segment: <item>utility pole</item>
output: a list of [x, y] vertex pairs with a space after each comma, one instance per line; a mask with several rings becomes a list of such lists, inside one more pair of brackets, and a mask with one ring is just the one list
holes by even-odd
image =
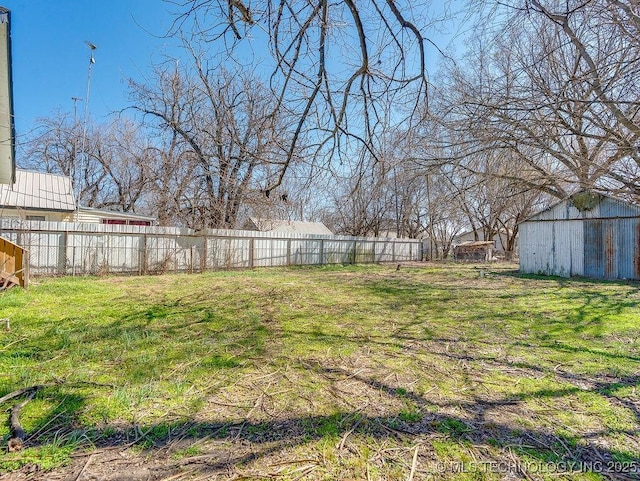
[[74, 107], [74, 125], [76, 124], [77, 120], [77, 102], [84, 100], [81, 98], [77, 97], [73, 96], [75, 97], [71, 97]]
[[[98, 47], [89, 41], [85, 41], [90, 50], [87, 78], [87, 86], [84, 109], [83, 121], [82, 144], [81, 154], [88, 160], [88, 154], [86, 151], [88, 116], [89, 110], [88, 112], [90, 93], [90, 84], [93, 64], [95, 63], [94, 55], [94, 51]], [[79, 195], [80, 197], [79, 185], [74, 185], [74, 189], [76, 197], [76, 221], [78, 220], [79, 204]], [[76, 178], [75, 165], [72, 180], [75, 184], [79, 184]], [[75, 105], [74, 107], [74, 118], [75, 116]]]

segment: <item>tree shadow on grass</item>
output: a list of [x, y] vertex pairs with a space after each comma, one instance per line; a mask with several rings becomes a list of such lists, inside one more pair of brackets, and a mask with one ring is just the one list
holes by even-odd
[[[151, 467], [163, 472], [158, 479], [180, 473], [187, 466], [204, 475], [218, 475], [259, 466], [261, 461], [284, 451], [327, 438], [333, 446], [347, 444], [349, 439], [393, 440], [399, 447], [420, 444], [428, 450], [433, 439], [455, 446], [497, 448], [493, 455], [487, 455], [487, 449], [478, 449], [479, 460], [489, 462], [509, 460], [514, 452], [519, 459], [558, 463], [574, 463], [579, 468], [587, 466], [612, 479], [633, 479], [633, 474], [604, 470], [624, 462], [628, 466], [640, 462], [640, 457], [604, 446], [600, 441], [602, 436], [627, 436], [637, 440], [640, 430], [584, 430], [576, 435], [563, 434], [551, 429], [516, 426], [508, 422], [496, 422], [496, 415], [502, 409], [516, 407], [528, 399], [546, 400], [574, 395], [587, 391], [615, 401], [617, 391], [624, 387], [640, 387], [640, 376], [628, 376], [601, 382], [590, 379], [591, 385], [588, 389], [561, 386], [557, 388], [531, 390], [499, 398], [469, 397], [463, 400], [437, 402], [429, 400], [410, 389], [398, 388], [377, 379], [320, 361], [303, 361], [299, 368], [310, 371], [331, 383], [348, 379], [374, 390], [388, 399], [410, 403], [417, 409], [411, 417], [397, 410], [383, 416], [366, 415], [359, 409], [343, 410], [330, 415], [306, 416], [289, 416], [258, 421], [243, 419], [233, 422], [198, 421], [194, 418], [184, 418], [178, 421], [140, 425], [96, 426], [83, 426], [78, 417], [86, 405], [86, 397], [72, 391], [92, 387], [88, 384], [66, 385], [62, 383], [44, 388], [38, 397], [47, 400], [49, 406], [31, 430], [27, 443], [29, 447], [42, 448], [56, 444], [64, 455], [75, 449], [86, 450], [88, 454], [138, 447]], [[189, 444], [206, 441], [215, 443], [206, 451], [177, 458], [169, 456], [167, 450], [177, 440]], [[640, 418], [637, 404], [623, 402], [622, 406], [633, 411], [639, 424]], [[459, 416], [441, 413], [441, 409], [453, 406], [464, 414]], [[433, 456], [422, 453], [417, 460], [423, 465], [428, 465]], [[456, 461], [446, 457], [442, 461]], [[468, 360], [479, 360], [469, 355]], [[31, 462], [38, 462], [37, 455]]]
[[[24, 449], [6, 457], [0, 456], [0, 474], [5, 470], [10, 471], [26, 464], [38, 465], [43, 469], [49, 469], [65, 461], [68, 457], [79, 444], [86, 444], [90, 439], [86, 430], [78, 428], [82, 425], [78, 417], [85, 407], [87, 402], [87, 397], [74, 391], [73, 386], [56, 383], [39, 386], [34, 398], [24, 405], [20, 411], [19, 420], [21, 427], [25, 430]], [[3, 422], [9, 427], [9, 432], [0, 441], [2, 450], [6, 449], [7, 443], [12, 434], [9, 423], [9, 418], [12, 408], [23, 401], [24, 395], [5, 402], [2, 406], [5, 418]], [[10, 392], [0, 392], [1, 397]], [[75, 387], [80, 387], [77, 383]]]
[[[637, 441], [638, 430], [608, 429], [581, 430], [574, 436], [546, 427], [517, 426], [495, 417], [500, 410], [518, 407], [530, 398], [548, 401], [569, 397], [584, 392], [595, 394], [634, 413], [639, 423], [638, 404], [629, 398], [616, 395], [621, 389], [640, 387], [639, 375], [581, 375], [535, 364], [533, 360], [508, 360], [481, 354], [476, 348], [470, 355], [464, 348], [468, 341], [490, 350], [504, 340], [449, 338], [431, 336], [427, 339], [414, 331], [423, 321], [409, 321], [390, 335], [378, 337], [373, 332], [357, 336], [298, 330], [287, 331], [293, 336], [325, 336], [335, 343], [350, 341], [361, 347], [378, 345], [399, 348], [398, 356], [424, 352], [450, 362], [480, 363], [499, 368], [518, 368], [570, 384], [484, 398], [472, 393], [463, 399], [447, 400], [437, 403], [422, 396], [412, 389], [400, 389], [378, 379], [321, 361], [308, 362], [300, 368], [312, 371], [330, 382], [351, 379], [376, 391], [391, 401], [410, 402], [417, 410], [408, 414], [396, 409], [380, 416], [366, 415], [359, 409], [345, 409], [330, 415], [298, 416], [294, 413], [281, 418], [256, 421], [247, 418], [232, 422], [202, 421], [195, 417], [141, 425], [86, 426], [80, 422], [80, 415], [88, 399], [63, 385], [42, 392], [41, 396], [60, 406], [44, 414], [28, 440], [32, 446], [46, 447], [57, 440], [74, 447], [79, 441], [84, 450], [88, 444], [98, 448], [87, 452], [121, 451], [132, 446], [142, 450], [149, 463], [161, 458], [158, 469], [166, 470], [161, 478], [170, 476], [187, 466], [196, 466], [200, 473], [228, 473], [230, 469], [245, 468], [287, 449], [305, 446], [319, 440], [328, 439], [332, 446], [348, 443], [349, 439], [396, 440], [398, 446], [429, 445], [434, 436], [455, 445], [493, 447], [500, 451], [492, 455], [506, 460], [511, 451], [524, 458], [542, 461], [611, 462], [618, 460], [640, 462], [638, 457], [602, 444], [602, 436], [628, 436]], [[510, 344], [535, 352], [541, 347], [568, 353], [583, 353], [616, 361], [633, 362], [639, 360], [631, 354], [612, 353], [601, 349], [575, 347], [566, 342], [516, 341]], [[192, 442], [219, 442], [207, 452], [176, 459], [167, 456], [168, 450], [177, 439]], [[139, 320], [148, 328], [153, 328], [155, 321], [166, 318], [166, 309], [160, 307], [133, 313], [122, 321]], [[392, 302], [416, 300], [423, 292], [411, 287], [389, 291], [388, 286], [377, 295]], [[125, 326], [118, 320], [92, 336], [107, 339]], [[190, 313], [199, 324], [211, 322], [208, 312], [194, 308]], [[264, 341], [269, 331], [248, 329], [245, 333], [248, 340], [258, 336]], [[458, 344], [458, 349], [427, 350], [441, 343]], [[437, 408], [455, 407], [461, 415], [442, 414]], [[623, 479], [622, 473], [606, 473], [609, 477]], [[424, 465], [429, 457], [421, 453], [418, 461]], [[606, 305], [608, 299], [601, 297], [595, 300]], [[172, 335], [180, 333], [180, 327], [168, 333]], [[493, 456], [485, 450], [478, 453], [484, 456]]]

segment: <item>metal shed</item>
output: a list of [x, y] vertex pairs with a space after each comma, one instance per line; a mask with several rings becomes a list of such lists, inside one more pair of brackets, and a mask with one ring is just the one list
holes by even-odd
[[562, 276], [584, 276], [594, 278], [619, 279], [640, 279], [640, 206], [607, 196], [590, 192], [580, 192], [554, 205], [521, 223], [519, 248], [520, 272]]

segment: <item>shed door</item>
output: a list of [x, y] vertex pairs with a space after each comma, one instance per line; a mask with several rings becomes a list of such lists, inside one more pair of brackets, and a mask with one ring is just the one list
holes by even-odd
[[604, 277], [603, 240], [603, 234], [602, 221], [594, 219], [585, 220], [584, 227], [584, 237], [585, 241], [584, 246], [585, 251], [584, 262], [584, 274], [589, 277], [600, 278]]

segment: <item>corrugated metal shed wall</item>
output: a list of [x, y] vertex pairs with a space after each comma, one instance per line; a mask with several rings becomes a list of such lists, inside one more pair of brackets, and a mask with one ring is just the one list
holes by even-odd
[[604, 197], [598, 205], [590, 211], [580, 212], [572, 204], [570, 200], [563, 201], [524, 222], [520, 226], [520, 270], [524, 273], [536, 273], [566, 277], [573, 276], [614, 279], [640, 279], [640, 208], [616, 199]]

